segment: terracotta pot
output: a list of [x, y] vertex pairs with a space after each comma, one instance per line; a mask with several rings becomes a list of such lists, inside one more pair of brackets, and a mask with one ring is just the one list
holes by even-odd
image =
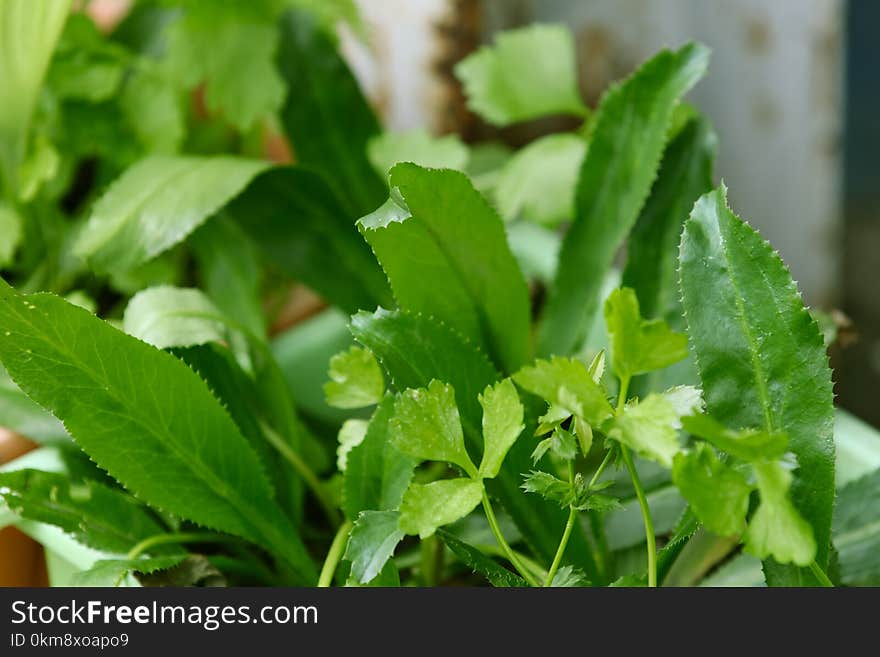
[[[12, 526], [0, 530], [0, 587], [19, 586], [48, 586], [48, 580], [43, 550], [41, 545]], [[0, 463], [5, 463], [33, 449], [35, 445], [23, 437], [0, 427]]]

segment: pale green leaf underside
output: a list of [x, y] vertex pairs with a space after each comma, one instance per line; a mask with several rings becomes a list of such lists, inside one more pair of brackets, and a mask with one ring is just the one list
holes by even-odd
[[252, 179], [269, 167], [269, 163], [228, 156], [201, 157], [197, 156], [152, 156], [135, 163], [120, 176], [98, 200], [90, 217], [74, 247], [77, 254], [86, 259], [93, 268], [102, 272], [129, 270], [149, 260], [177, 244], [245, 188]]
[[201, 290], [168, 286], [157, 286], [138, 292], [129, 302], [124, 313], [123, 326], [125, 332], [158, 348], [185, 347], [227, 340], [229, 336], [221, 313]]
[[[680, 251], [681, 284], [684, 308], [708, 413], [724, 426], [787, 433], [798, 464], [791, 492], [794, 505], [813, 529], [818, 548], [817, 561], [822, 568], [827, 565], [834, 494], [833, 398], [831, 376], [821, 331], [806, 309], [787, 269], [772, 247], [727, 208], [724, 187], [702, 196], [685, 225]], [[794, 585], [816, 581], [808, 572], [780, 568], [769, 562], [765, 564], [769, 584]]]
[[49, 294], [21, 296], [4, 283], [0, 284], [0, 357], [11, 378], [33, 399], [62, 419], [73, 438], [93, 459], [139, 497], [153, 505], [210, 528], [235, 534], [265, 546], [286, 560], [308, 582], [314, 575], [314, 567], [297, 535], [274, 500], [270, 485], [255, 453], [221, 405], [195, 373], [179, 360], [120, 331], [85, 311]]
[[872, 586], [880, 586], [880, 470], [875, 471], [851, 482], [840, 490], [835, 508], [833, 541], [837, 551], [842, 583], [849, 585]]

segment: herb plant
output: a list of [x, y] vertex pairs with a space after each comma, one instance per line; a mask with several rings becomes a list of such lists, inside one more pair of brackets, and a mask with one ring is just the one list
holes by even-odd
[[[472, 110], [498, 126], [558, 113], [580, 117], [578, 129], [541, 138], [514, 154], [423, 133], [384, 134], [339, 55], [327, 26], [341, 17], [358, 24], [347, 3], [144, 4], [108, 38], [56, 7], [58, 47], [47, 30], [42, 59], [18, 77], [22, 102], [0, 114], [6, 230], [2, 247], [7, 282], [0, 280], [0, 360], [8, 375], [0, 390], [0, 423], [45, 444], [0, 471], [1, 518], [40, 538], [82, 584], [440, 585], [455, 581], [503, 586], [658, 586], [722, 581], [752, 582], [756, 566], [769, 586], [878, 583], [880, 460], [875, 436], [835, 430], [832, 382], [823, 335], [777, 253], [729, 208], [726, 187], [712, 182], [716, 138], [706, 119], [681, 99], [708, 69], [709, 50], [698, 43], [658, 53], [589, 110], [578, 93], [571, 36], [558, 26], [535, 26], [503, 34], [457, 67]], [[53, 141], [52, 123], [35, 109], [39, 93], [60, 102], [60, 123], [79, 120], [67, 103], [91, 103], [87, 116], [124, 112], [142, 75], [163, 90], [129, 128], [141, 139], [134, 153], [127, 138], [85, 158], [101, 175], [85, 185], [59, 170], [82, 171], [84, 150]], [[265, 292], [289, 279], [303, 282], [331, 306], [317, 317], [270, 338]], [[280, 166], [252, 156], [253, 126], [278, 125], [291, 144], [297, 164]], [[45, 20], [27, 3], [8, 0], [0, 9], [5, 25]], [[187, 89], [200, 84], [209, 117], [183, 117]], [[196, 46], [220, 30], [222, 53], [203, 61]], [[165, 25], [161, 44], [146, 40], [150, 16]], [[50, 266], [33, 255], [48, 245]], [[861, 464], [841, 460], [859, 448]]]

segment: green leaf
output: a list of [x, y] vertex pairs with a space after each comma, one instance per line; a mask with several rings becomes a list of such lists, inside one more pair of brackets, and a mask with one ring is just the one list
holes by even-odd
[[582, 116], [588, 113], [579, 95], [574, 45], [570, 31], [562, 25], [534, 25], [524, 28], [502, 32], [495, 37], [495, 45], [483, 47], [457, 64], [455, 74], [463, 84], [469, 108], [491, 123], [501, 126], [550, 114], [573, 114]]
[[505, 379], [493, 386], [487, 386], [479, 399], [483, 412], [482, 428], [484, 444], [484, 450], [479, 470], [480, 477], [493, 479], [500, 470], [502, 463], [510, 448], [524, 429], [523, 419], [524, 409], [514, 386], [510, 379]]
[[703, 74], [708, 64], [708, 50], [699, 44], [690, 44], [676, 51], [663, 51], [647, 62], [631, 77], [605, 94], [597, 113], [588, 151], [582, 166], [575, 198], [575, 219], [563, 243], [558, 268], [539, 332], [539, 353], [566, 355], [577, 350], [586, 337], [601, 299], [599, 295], [604, 275], [609, 268], [618, 249], [635, 222], [656, 174], [674, 108], [679, 99]]
[[135, 69], [126, 80], [119, 98], [119, 105], [126, 120], [141, 143], [148, 152], [156, 154], [172, 154], [178, 151], [185, 135], [184, 99], [163, 68], [146, 58], [140, 58]]
[[668, 468], [672, 467], [673, 457], [681, 450], [676, 430], [680, 426], [679, 417], [671, 403], [664, 396], [653, 393], [641, 401], [627, 404], [622, 414], [613, 418], [606, 433], [609, 437], [619, 441], [643, 457], [657, 462]]
[[691, 434], [700, 437], [725, 452], [748, 463], [754, 463], [775, 461], [781, 459], [785, 454], [788, 448], [788, 436], [783, 432], [770, 432], [762, 430], [748, 429], [736, 431], [725, 427], [707, 415], [682, 417], [682, 424], [684, 429]]
[[843, 409], [836, 407], [834, 435], [836, 448], [835, 473], [836, 487], [840, 488], [848, 483], [880, 468], [880, 431], [869, 425]]
[[508, 225], [508, 239], [511, 249], [524, 275], [530, 280], [534, 279], [548, 286], [555, 274], [558, 256], [562, 237], [555, 231], [529, 222], [519, 221]]
[[145, 574], [149, 574], [168, 569], [178, 565], [186, 558], [186, 554], [181, 554], [134, 559], [100, 560], [87, 570], [77, 573], [72, 581], [72, 585], [80, 587], [108, 587], [119, 586], [128, 574], [135, 572]]
[[414, 459], [401, 453], [390, 441], [389, 421], [394, 414], [395, 400], [393, 396], [388, 395], [375, 410], [362, 441], [348, 453], [343, 486], [343, 508], [347, 517], [353, 520], [364, 510], [394, 510], [398, 508], [404, 493], [411, 481], [416, 463]]
[[536, 140], [518, 151], [504, 166], [499, 174], [494, 194], [499, 212], [506, 221], [519, 218], [553, 227], [574, 217], [574, 192], [580, 167], [587, 149], [587, 143], [580, 136], [573, 134], [553, 134]]
[[755, 465], [754, 469], [761, 498], [758, 508], [750, 520], [744, 537], [745, 551], [764, 560], [771, 556], [779, 564], [792, 563], [802, 567], [809, 566], [816, 557], [817, 547], [812, 528], [800, 514], [790, 501], [788, 493], [792, 480], [792, 474], [777, 463]]
[[23, 235], [23, 226], [21, 216], [17, 213], [13, 207], [7, 204], [0, 202], [0, 269], [4, 268], [12, 263], [16, 252], [21, 242]]
[[583, 572], [576, 569], [569, 565], [566, 565], [559, 568], [550, 585], [552, 587], [583, 587], [589, 585]]
[[225, 342], [231, 338], [223, 315], [201, 290], [193, 288], [180, 288], [169, 286], [158, 286], [145, 289], [133, 296], [126, 307], [123, 320], [123, 329], [129, 334], [160, 349], [172, 347], [186, 347], [214, 342]]
[[262, 305], [261, 280], [262, 276], [261, 263], [255, 245], [237, 224], [226, 216], [219, 216], [203, 225], [193, 234], [191, 241], [198, 264], [202, 288], [218, 308], [228, 317], [232, 317], [254, 337], [263, 339], [266, 334], [266, 320]]
[[[481, 449], [481, 411], [477, 397], [486, 387], [502, 378], [483, 354], [464, 338], [434, 318], [381, 309], [373, 313], [359, 313], [352, 318], [351, 330], [357, 341], [373, 351], [397, 389], [426, 387], [432, 379], [449, 382], [454, 388], [466, 440], [475, 454]], [[536, 554], [549, 563], [553, 559], [567, 516], [558, 506], [521, 494], [522, 473], [529, 469], [531, 448], [527, 441], [517, 441], [509, 451], [496, 478], [485, 482], [488, 492], [500, 501]], [[578, 528], [571, 536], [569, 556], [589, 574], [596, 572], [583, 531]], [[530, 418], [526, 425], [535, 425]]]
[[60, 161], [59, 153], [43, 134], [38, 134], [33, 141], [30, 152], [19, 168], [19, 192], [18, 197], [21, 202], [28, 202], [33, 200], [37, 193], [44, 184], [52, 180], [58, 172]]
[[569, 413], [586, 419], [590, 424], [597, 426], [612, 414], [612, 409], [601, 387], [595, 382], [582, 362], [572, 359], [554, 357], [549, 360], [536, 360], [535, 364], [523, 368], [513, 375], [513, 379], [520, 387], [539, 396], [557, 407], [566, 409]]
[[405, 534], [398, 526], [402, 515], [397, 511], [366, 510], [359, 513], [350, 534], [344, 557], [351, 562], [351, 573], [360, 584], [367, 584], [379, 574]]
[[273, 498], [273, 492], [256, 456], [226, 412], [195, 373], [176, 358], [123, 333], [82, 309], [48, 294], [21, 296], [4, 282], [0, 287], [0, 358], [12, 379], [33, 399], [64, 421], [73, 438], [96, 462], [138, 496], [154, 506], [210, 528], [234, 534], [263, 545], [287, 561], [304, 583], [315, 578], [315, 568], [296, 533]]
[[126, 553], [140, 541], [165, 531], [141, 504], [125, 493], [92, 481], [74, 482], [65, 475], [30, 469], [23, 469], [0, 473], [0, 494], [9, 509], [21, 517], [57, 526], [86, 546], [113, 553]]
[[203, 157], [191, 156], [153, 156], [140, 161], [125, 171], [95, 204], [93, 212], [74, 246], [76, 254], [86, 259], [93, 268], [100, 272], [131, 269], [151, 259], [180, 242], [237, 194], [257, 175], [268, 167], [268, 163], [228, 156]]
[[391, 170], [390, 183], [394, 191], [388, 202], [377, 211], [360, 219], [357, 225], [373, 249], [388, 277], [397, 302], [405, 310], [433, 315], [487, 351], [495, 363], [507, 371], [513, 371], [527, 361], [530, 351], [530, 312], [527, 286], [507, 243], [502, 222], [464, 174], [455, 171], [426, 169], [410, 164], [399, 164]]
[[369, 425], [369, 421], [358, 419], [348, 419], [343, 423], [338, 432], [337, 437], [338, 444], [337, 449], [337, 468], [340, 472], [345, 473], [347, 466], [348, 454], [356, 447], [362, 443], [366, 435], [367, 429]]
[[673, 481], [701, 521], [709, 531], [721, 536], [729, 536], [741, 533], [745, 526], [745, 519], [748, 507], [751, 488], [743, 475], [718, 459], [711, 447], [701, 443], [692, 451], [675, 454], [672, 473]]
[[372, 137], [380, 133], [379, 123], [347, 65], [338, 52], [334, 41], [313, 18], [302, 12], [288, 12], [280, 21], [281, 38], [277, 63], [282, 76], [291, 91], [279, 115], [298, 162], [323, 174], [343, 201], [346, 217], [357, 217], [379, 206], [387, 193], [383, 180], [376, 174], [367, 157], [367, 144]]
[[465, 170], [469, 156], [468, 149], [456, 135], [447, 135], [440, 137], [433, 137], [425, 129], [417, 129], [398, 133], [386, 132], [370, 139], [367, 146], [368, 157], [375, 170], [384, 178], [397, 163], [410, 162], [423, 167]]
[[677, 266], [678, 246], [684, 222], [699, 197], [712, 188], [713, 163], [717, 147], [717, 137], [706, 119], [698, 116], [687, 121], [666, 147], [657, 177], [627, 243], [627, 261], [622, 277], [623, 286], [633, 289], [637, 296], [642, 316], [649, 319], [664, 318], [676, 329], [683, 325], [677, 281]]
[[575, 435], [559, 427], [557, 427], [548, 438], [541, 441], [532, 453], [531, 457], [533, 462], [536, 463], [549, 451], [557, 458], [566, 461], [572, 460], [576, 457], [578, 448], [578, 443]]
[[840, 489], [835, 507], [833, 541], [837, 551], [842, 583], [851, 586], [880, 586], [880, 469], [872, 473], [852, 481]]
[[446, 462], [458, 465], [470, 476], [477, 477], [477, 470], [470, 458], [466, 449], [453, 387], [433, 379], [427, 388], [409, 389], [401, 393], [395, 401], [394, 415], [389, 422], [389, 440], [402, 453], [417, 459]]
[[642, 319], [639, 309], [639, 303], [634, 291], [629, 288], [620, 288], [611, 293], [605, 303], [605, 319], [612, 352], [612, 365], [617, 376], [622, 380], [629, 380], [632, 376], [664, 368], [687, 357], [687, 335], [672, 332], [664, 320], [657, 319], [651, 320]]
[[[785, 432], [799, 464], [791, 492], [794, 506], [812, 527], [818, 548], [817, 563], [821, 568], [827, 567], [834, 491], [833, 398], [831, 376], [821, 333], [806, 309], [783, 262], [766, 242], [727, 208], [724, 188], [702, 196], [685, 227], [680, 253], [683, 302], [694, 353], [698, 364], [708, 413], [725, 426], [758, 428], [770, 433]], [[765, 564], [770, 585], [793, 585], [816, 582], [811, 573]]]
[[2, 369], [0, 369], [0, 426], [11, 430], [39, 443], [50, 443], [65, 442], [69, 441], [69, 436], [62, 423], [42, 408], [21, 391]]
[[543, 471], [531, 471], [525, 478], [522, 488], [525, 492], [538, 494], [545, 499], [555, 502], [566, 508], [572, 500], [572, 488], [571, 484]]
[[400, 508], [400, 529], [405, 533], [425, 538], [432, 535], [438, 527], [452, 523], [470, 513], [481, 501], [483, 490], [483, 482], [461, 478], [436, 481], [425, 485], [411, 484], [404, 495]]
[[281, 167], [266, 173], [255, 180], [228, 208], [228, 212], [258, 246], [268, 260], [286, 275], [307, 285], [331, 303], [339, 306], [348, 312], [390, 303], [391, 295], [384, 275], [368, 247], [352, 225], [354, 215], [348, 211], [323, 177], [311, 171], [294, 167]]
[[324, 384], [324, 391], [329, 405], [339, 408], [360, 408], [377, 404], [383, 397], [385, 390], [385, 384], [381, 369], [373, 354], [369, 350], [352, 346], [348, 351], [337, 354], [330, 360], [329, 373], [330, 381]]
[[0, 7], [0, 98], [5, 99], [0, 105], [0, 178], [10, 194], [17, 191], [16, 171], [24, 157], [29, 135], [31, 119], [53, 50], [69, 13], [70, 0], [5, 0]]
[[437, 530], [436, 534], [456, 556], [460, 560], [474, 572], [484, 576], [494, 587], [528, 587], [528, 583], [519, 576], [503, 567], [472, 546], [460, 540], [443, 528]]
[[281, 107], [285, 94], [285, 83], [273, 65], [278, 43], [278, 34], [273, 17], [262, 15], [246, 4], [232, 3], [188, 3], [181, 17], [166, 29], [167, 49], [164, 62], [181, 85], [191, 88], [204, 81], [204, 100], [209, 111], [221, 114], [231, 123], [241, 130], [246, 130], [258, 120], [274, 113]]

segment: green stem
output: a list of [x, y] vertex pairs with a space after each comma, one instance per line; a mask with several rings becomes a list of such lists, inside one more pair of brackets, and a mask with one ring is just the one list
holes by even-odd
[[550, 587], [559, 567], [574, 526], [578, 516], [578, 512], [576, 508], [571, 506], [567, 522], [558, 548], [545, 580], [544, 587]]
[[824, 571], [818, 564], [815, 560], [809, 566], [811, 571], [817, 579], [822, 587], [834, 587], [833, 583]]
[[342, 518], [333, 501], [329, 496], [323, 484], [315, 473], [291, 447], [287, 441], [270, 426], [266, 422], [260, 421], [260, 426], [269, 443], [290, 463], [316, 497], [331, 525], [338, 526], [342, 522]]
[[[648, 587], [657, 587], [656, 548], [656, 541], [651, 513], [643, 487], [628, 448], [621, 443], [620, 447], [623, 460], [630, 473], [634, 488], [639, 502], [645, 529], [647, 549]], [[624, 409], [631, 377], [627, 375], [621, 377], [616, 414], [620, 414]]]
[[656, 548], [656, 542], [653, 523], [650, 510], [645, 493], [638, 474], [627, 446], [621, 445], [621, 453], [625, 464], [630, 473], [635, 491], [638, 499], [642, 514], [645, 529], [647, 548], [648, 587], [657, 587]]
[[536, 579], [520, 560], [507, 542], [502, 533], [490, 501], [484, 488], [482, 495], [482, 503], [491, 529], [499, 545], [504, 552], [505, 556], [516, 569], [519, 573], [531, 586], [540, 587], [541, 583]]
[[192, 532], [190, 533], [170, 533], [158, 534], [147, 538], [141, 541], [131, 548], [126, 557], [129, 560], [133, 560], [154, 547], [167, 544], [204, 543], [238, 543], [239, 539], [232, 537], [209, 533], [202, 533]]
[[343, 555], [349, 533], [353, 525], [352, 521], [346, 521], [338, 530], [329, 549], [320, 573], [317, 586], [323, 588], [329, 587], [331, 585], [337, 566]]
[[612, 461], [614, 453], [614, 449], [609, 449], [606, 453], [604, 458], [597, 469], [590, 481], [587, 488], [592, 488], [597, 482], [599, 478], [608, 464]]

